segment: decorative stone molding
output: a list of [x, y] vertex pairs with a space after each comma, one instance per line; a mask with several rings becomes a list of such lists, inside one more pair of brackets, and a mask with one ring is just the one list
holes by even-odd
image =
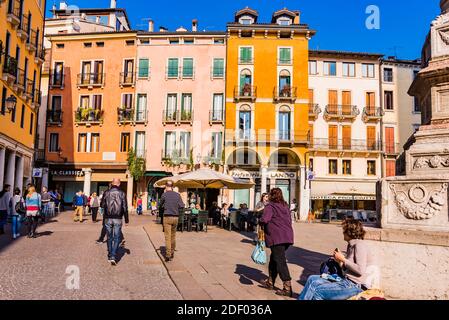
[[447, 192], [449, 185], [449, 183], [442, 183], [440, 190], [429, 191], [424, 185], [416, 184], [409, 188], [407, 192], [398, 190], [396, 184], [391, 184], [390, 187], [394, 195], [394, 201], [400, 213], [404, 215], [407, 219], [414, 220], [427, 220], [432, 218], [440, 212], [446, 204]]
[[442, 31], [439, 31], [440, 36], [443, 42], [447, 45], [449, 45], [449, 33], [446, 33]]
[[432, 169], [445, 168], [449, 168], [449, 155], [444, 156], [437, 155], [430, 157], [418, 157], [414, 164], [414, 169]]
[[439, 16], [433, 21], [432, 20], [431, 26], [436, 27], [444, 24], [448, 22], [449, 22], [449, 13], [445, 13], [447, 14], [442, 14]]

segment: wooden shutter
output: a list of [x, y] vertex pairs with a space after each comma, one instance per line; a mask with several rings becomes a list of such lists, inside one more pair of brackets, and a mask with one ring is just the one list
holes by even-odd
[[375, 106], [375, 93], [373, 92], [367, 92], [366, 95], [366, 106], [368, 110], [373, 110]]
[[376, 127], [372, 126], [368, 126], [367, 129], [367, 144], [368, 150], [376, 150]]
[[329, 148], [332, 149], [337, 149], [338, 145], [338, 127], [335, 125], [329, 125]]
[[390, 154], [395, 153], [395, 145], [394, 128], [390, 127], [386, 127], [388, 128], [385, 128], [385, 137], [386, 149], [385, 151]]
[[342, 131], [343, 141], [343, 146], [344, 150], [351, 150], [351, 126], [343, 126]]
[[387, 160], [386, 163], [386, 175], [387, 177], [396, 176], [396, 161], [392, 160]]
[[336, 90], [329, 90], [328, 93], [328, 112], [332, 114], [337, 114], [338, 110], [338, 91]]
[[345, 115], [349, 115], [351, 114], [351, 110], [352, 98], [351, 91], [343, 91], [342, 94], [342, 114]]
[[310, 147], [313, 147], [314, 143], [314, 128], [313, 124], [309, 124], [309, 135]]

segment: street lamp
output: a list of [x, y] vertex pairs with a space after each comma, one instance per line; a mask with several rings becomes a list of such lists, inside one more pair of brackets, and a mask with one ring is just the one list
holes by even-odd
[[6, 99], [6, 106], [8, 113], [12, 113], [15, 108], [17, 103], [17, 98], [14, 96], [12, 95]]

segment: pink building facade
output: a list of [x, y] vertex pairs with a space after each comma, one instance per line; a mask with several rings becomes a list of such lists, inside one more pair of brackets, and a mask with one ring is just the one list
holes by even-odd
[[[146, 159], [146, 177], [138, 183], [136, 192], [143, 195], [144, 205], [149, 206], [151, 199], [158, 199], [162, 190], [155, 190], [152, 184], [163, 177], [176, 175], [198, 168], [208, 167], [217, 170], [223, 170], [223, 155], [225, 88], [226, 37], [224, 32], [197, 32], [195, 20], [191, 31], [181, 28], [174, 32], [169, 32], [163, 29], [158, 32], [138, 33], [136, 97], [137, 109], [148, 110], [148, 122], [144, 132], [136, 132], [134, 149], [144, 150]], [[207, 204], [219, 199], [218, 191], [207, 191]], [[185, 200], [195, 190], [179, 190]]]

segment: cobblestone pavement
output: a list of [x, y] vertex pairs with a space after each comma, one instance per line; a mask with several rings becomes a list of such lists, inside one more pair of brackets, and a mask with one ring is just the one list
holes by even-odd
[[[186, 232], [177, 234], [177, 249], [174, 260], [166, 265], [172, 279], [185, 299], [199, 299], [250, 300], [255, 299], [267, 300], [284, 299], [271, 292], [259, 287], [259, 282], [267, 277], [267, 266], [256, 265], [251, 259], [251, 254], [254, 248], [252, 241], [255, 235], [251, 233], [230, 232], [216, 227], [210, 227], [208, 232], [192, 233]], [[315, 224], [295, 223], [295, 244], [287, 251], [289, 269], [292, 277], [293, 290], [297, 294], [301, 291], [306, 280], [309, 275], [319, 273], [320, 264], [329, 257], [337, 246], [342, 251], [346, 251], [346, 244], [343, 240], [341, 227], [333, 224]], [[164, 250], [165, 244], [161, 225], [154, 222], [144, 226], [154, 246], [160, 255]], [[279, 278], [276, 286], [283, 286]]]
[[[9, 227], [6, 235], [0, 236], [0, 300], [11, 299], [117, 299], [121, 300], [126, 299], [182, 299], [181, 295], [172, 282], [143, 229], [143, 225], [150, 221], [149, 217], [130, 216], [131, 224], [123, 229], [126, 240], [125, 249], [121, 251], [123, 255], [117, 267], [112, 267], [107, 261], [106, 244], [99, 245], [94, 242], [98, 238], [101, 228], [101, 222], [95, 224], [87, 220], [82, 224], [71, 221], [71, 213], [67, 212], [54, 219], [54, 222], [39, 226], [38, 231], [41, 235], [36, 239], [30, 239], [22, 237], [13, 242], [10, 238]], [[71, 265], [80, 267], [80, 290], [67, 290], [66, 285], [66, 268]]]

